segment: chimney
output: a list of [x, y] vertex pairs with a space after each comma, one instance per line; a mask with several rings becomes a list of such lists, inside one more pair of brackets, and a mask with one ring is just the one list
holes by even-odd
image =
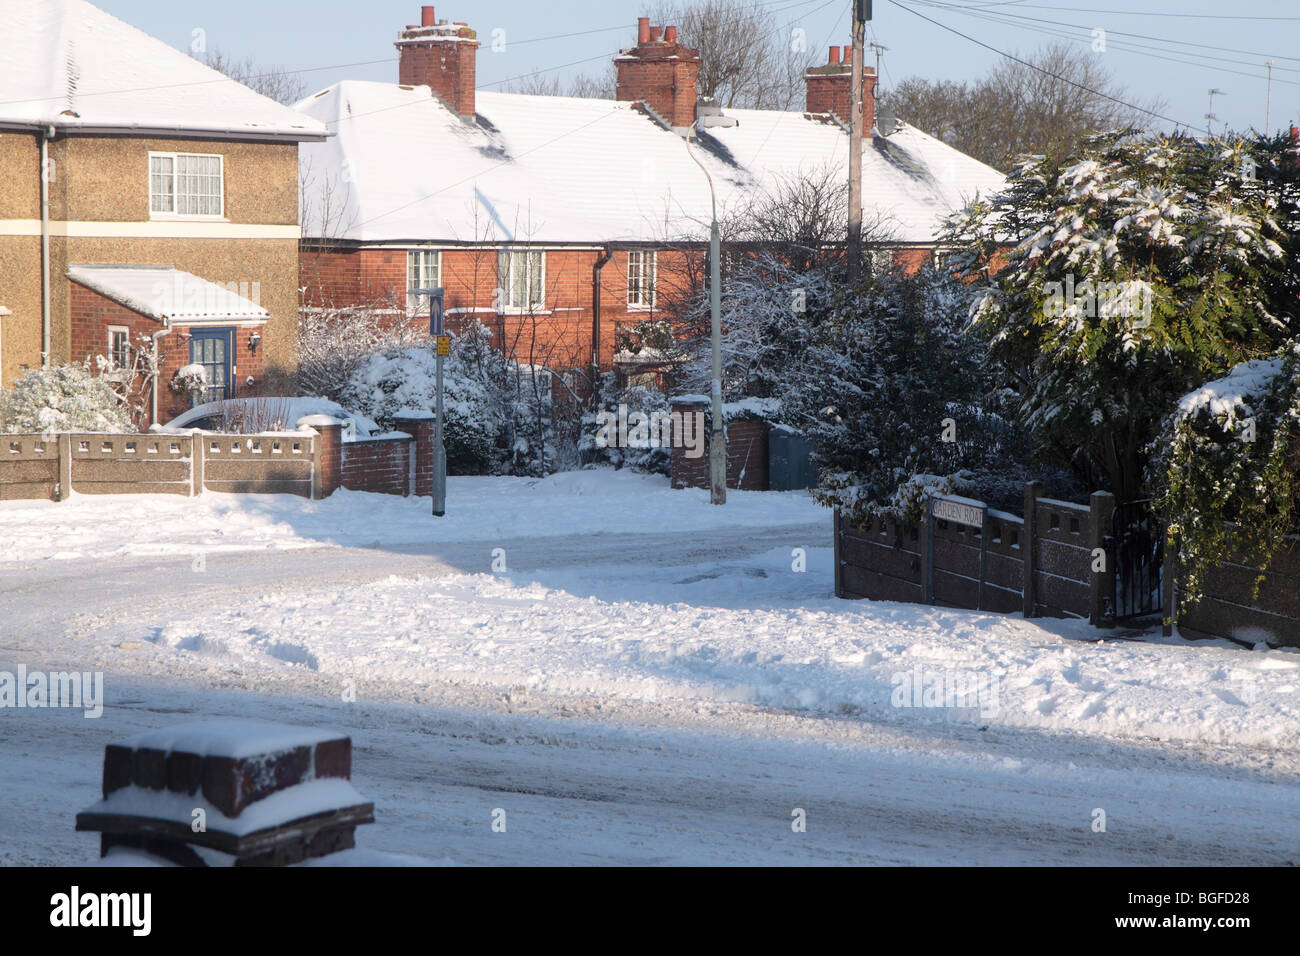
[[694, 122], [698, 88], [699, 52], [679, 44], [676, 26], [651, 27], [648, 18], [642, 17], [637, 20], [637, 45], [624, 51], [615, 58], [617, 77], [616, 99], [625, 102], [642, 102], [675, 128], [688, 127]]
[[[806, 112], [818, 114], [832, 113], [844, 124], [850, 123], [852, 45], [843, 47], [842, 56], [840, 46], [829, 47], [828, 61], [825, 65], [808, 69], [805, 74], [806, 90]], [[870, 136], [875, 120], [875, 96], [876, 75], [873, 68], [865, 67], [863, 74], [863, 102], [864, 136]]]
[[400, 33], [395, 45], [399, 52], [399, 83], [405, 85], [427, 85], [455, 112], [463, 118], [472, 119], [475, 113], [476, 55], [479, 44], [475, 31], [462, 23], [437, 22], [434, 6], [422, 6], [420, 26], [409, 26]]

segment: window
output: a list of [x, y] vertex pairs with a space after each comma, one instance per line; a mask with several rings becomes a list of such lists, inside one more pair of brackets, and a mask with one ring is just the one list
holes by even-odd
[[629, 307], [653, 309], [655, 305], [657, 258], [657, 251], [631, 251], [628, 256], [628, 272], [627, 303]]
[[499, 286], [501, 292], [499, 309], [517, 311], [544, 308], [544, 292], [545, 260], [543, 251], [503, 250], [499, 254], [498, 266]]
[[223, 216], [223, 159], [221, 155], [150, 153], [150, 213], [155, 216], [169, 215], [217, 218]]
[[407, 251], [407, 314], [427, 314], [429, 307], [429, 297], [425, 295], [416, 295], [411, 290], [418, 288], [435, 288], [441, 285], [440, 272], [440, 252], [436, 250], [428, 250], [413, 249]]
[[111, 371], [123, 370], [130, 366], [129, 329], [121, 326], [108, 326], [108, 351], [109, 367]]

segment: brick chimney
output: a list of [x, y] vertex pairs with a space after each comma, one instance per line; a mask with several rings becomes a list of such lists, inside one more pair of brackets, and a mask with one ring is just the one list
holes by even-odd
[[697, 98], [700, 59], [698, 50], [685, 47], [678, 42], [676, 26], [650, 27], [649, 17], [640, 17], [637, 26], [637, 45], [624, 51], [614, 59], [617, 75], [616, 99], [620, 101], [642, 101], [675, 128], [688, 127], [694, 122]]
[[[833, 46], [829, 48], [828, 60], [825, 65], [808, 69], [805, 74], [806, 90], [806, 113], [832, 113], [845, 124], [850, 123], [851, 97], [851, 74], [852, 46], [843, 47]], [[864, 135], [869, 136], [875, 121], [875, 94], [876, 76], [873, 68], [865, 67], [863, 75], [863, 101]]]
[[472, 119], [475, 113], [476, 55], [479, 45], [475, 32], [464, 23], [437, 22], [434, 6], [422, 6], [420, 26], [409, 25], [400, 34], [396, 46], [399, 52], [399, 83], [405, 85], [427, 85], [463, 118]]

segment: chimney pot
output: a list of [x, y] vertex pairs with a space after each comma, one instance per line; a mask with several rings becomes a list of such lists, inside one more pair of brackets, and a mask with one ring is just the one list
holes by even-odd
[[421, 7], [421, 26], [427, 27], [436, 25], [435, 11], [435, 7], [431, 5], [425, 5]]
[[663, 27], [652, 26], [650, 29], [650, 42], [658, 42], [662, 39]]
[[840, 48], [837, 46], [831, 46], [829, 49], [829, 54], [828, 65], [838, 64], [840, 61]]
[[667, 26], [665, 29], [664, 38], [667, 43], [677, 43], [677, 26]]
[[638, 45], [644, 44], [650, 41], [650, 25], [648, 17], [640, 17], [637, 21], [637, 26], [638, 32], [637, 39]]

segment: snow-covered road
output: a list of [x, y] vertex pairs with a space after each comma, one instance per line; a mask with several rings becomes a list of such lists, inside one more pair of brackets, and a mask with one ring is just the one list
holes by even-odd
[[[718, 524], [719, 511], [640, 481], [593, 503], [591, 477], [542, 486], [550, 517], [513, 521], [478, 501], [477, 519], [444, 526], [424, 517], [414, 502], [355, 495], [334, 504], [218, 496], [107, 509], [101, 501], [0, 509], [15, 546], [0, 558], [0, 668], [103, 670], [107, 697], [103, 718], [85, 720], [77, 710], [0, 710], [0, 863], [80, 862], [94, 857], [95, 839], [72, 831], [72, 816], [95, 799], [104, 744], [132, 733], [204, 715], [235, 715], [339, 729], [355, 738], [354, 784], [378, 804], [378, 824], [360, 834], [362, 847], [463, 863], [1294, 863], [1300, 860], [1300, 653], [1170, 641], [1104, 640], [1082, 625], [832, 598], [829, 520], [798, 497], [735, 495], [735, 525]], [[897, 706], [898, 676], [914, 674], [988, 679], [995, 694], [963, 706]], [[642, 505], [659, 511], [643, 520], [609, 521]], [[495, 808], [507, 813], [506, 833], [490, 829]], [[806, 833], [791, 830], [796, 809], [806, 811]]]

